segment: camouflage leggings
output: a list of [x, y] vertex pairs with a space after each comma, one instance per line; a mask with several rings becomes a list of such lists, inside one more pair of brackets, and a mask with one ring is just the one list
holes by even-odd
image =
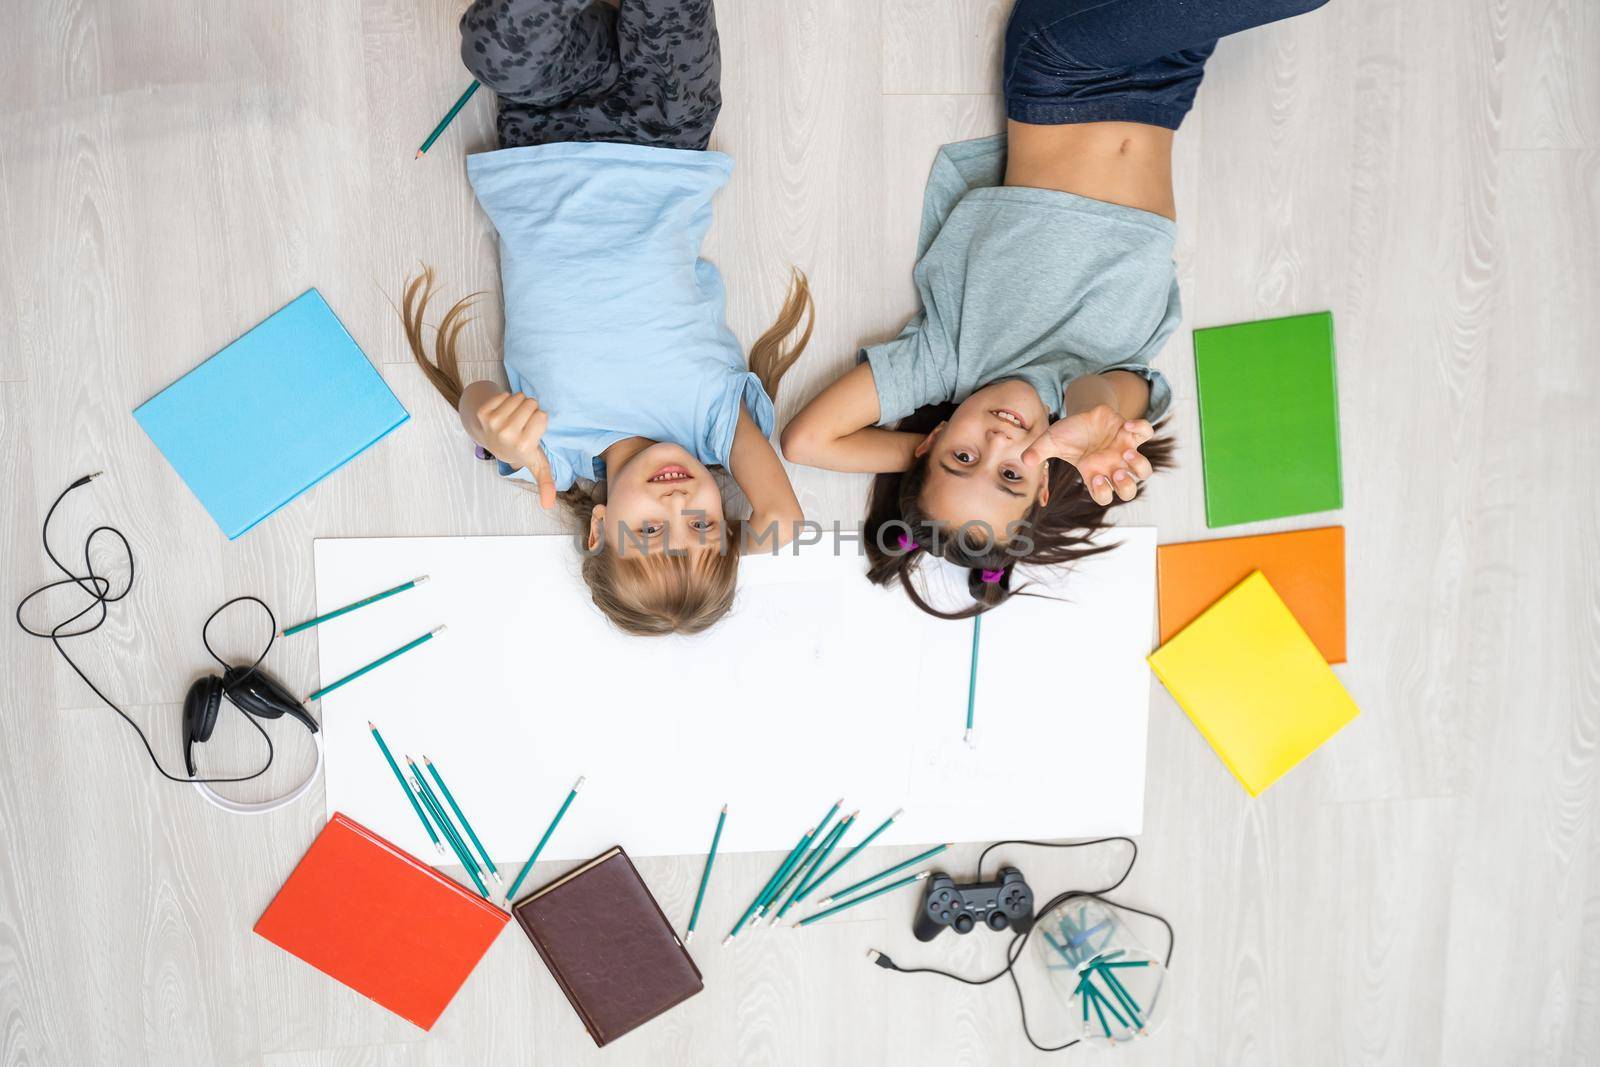
[[600, 0], [476, 0], [461, 18], [462, 58], [471, 72], [498, 96], [497, 130], [502, 148], [572, 141], [603, 141], [700, 150], [706, 147], [720, 107], [720, 56], [712, 0], [621, 0], [620, 9]]

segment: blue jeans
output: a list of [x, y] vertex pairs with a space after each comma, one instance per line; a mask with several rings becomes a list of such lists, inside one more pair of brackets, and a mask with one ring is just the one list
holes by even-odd
[[1176, 130], [1191, 107], [1208, 59], [1220, 37], [1313, 10], [1328, 0], [1017, 0], [1007, 27], [1002, 82], [1009, 119], [1030, 124], [1065, 124], [1105, 121], [1138, 122]]

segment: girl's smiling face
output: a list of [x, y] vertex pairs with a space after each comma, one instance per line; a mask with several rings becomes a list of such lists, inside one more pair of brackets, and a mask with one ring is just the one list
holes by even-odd
[[621, 555], [647, 555], [720, 550], [724, 524], [722, 492], [708, 469], [679, 445], [661, 441], [639, 451], [616, 471], [607, 473], [607, 503], [594, 509], [590, 533], [591, 550], [603, 536], [609, 549]]
[[1013, 524], [1023, 519], [1034, 505], [1048, 502], [1047, 463], [1029, 468], [1022, 463], [1022, 451], [1047, 427], [1051, 415], [1033, 387], [1019, 380], [1005, 380], [982, 387], [961, 404], [946, 422], [939, 424], [919, 445], [915, 455], [926, 460], [926, 473], [919, 503], [926, 516], [955, 530], [971, 522], [983, 525], [997, 542], [1008, 541]]

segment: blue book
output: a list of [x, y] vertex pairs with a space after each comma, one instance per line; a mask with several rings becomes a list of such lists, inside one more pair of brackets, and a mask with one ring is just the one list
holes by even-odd
[[229, 539], [237, 538], [404, 423], [410, 417], [318, 292], [312, 288], [133, 412], [135, 418]]

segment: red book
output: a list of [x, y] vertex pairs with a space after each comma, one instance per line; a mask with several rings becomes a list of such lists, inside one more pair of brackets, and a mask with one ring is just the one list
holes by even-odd
[[428, 1031], [508, 921], [510, 915], [344, 815], [335, 812], [253, 929], [256, 933], [361, 994]]

